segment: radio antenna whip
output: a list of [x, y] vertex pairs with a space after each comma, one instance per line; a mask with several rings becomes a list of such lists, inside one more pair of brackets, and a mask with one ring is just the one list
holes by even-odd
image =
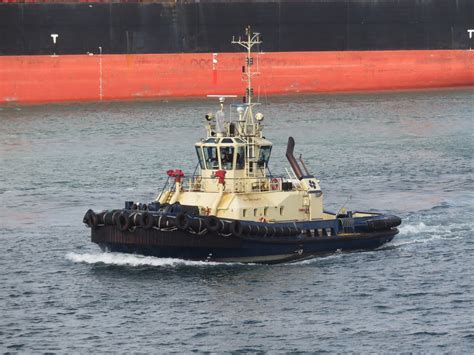
[[337, 217], [340, 213], [345, 207], [346, 205], [349, 201], [350, 200], [352, 199], [352, 195], [349, 195], [345, 202], [342, 205], [338, 211], [337, 210], [336, 217]]

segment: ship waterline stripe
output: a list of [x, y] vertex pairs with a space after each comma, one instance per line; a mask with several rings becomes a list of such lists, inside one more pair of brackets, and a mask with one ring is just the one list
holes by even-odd
[[[182, 54], [139, 54], [93, 55], [27, 56], [0, 56], [0, 103], [12, 102], [27, 103], [109, 100], [143, 98], [197, 97], [213, 94], [225, 93], [242, 94], [246, 84], [242, 82], [240, 71], [243, 53], [186, 53]], [[366, 91], [474, 86], [474, 50], [401, 50], [394, 51], [280, 52], [259, 53], [255, 66], [261, 74], [255, 78], [254, 87], [257, 92], [268, 94]]]

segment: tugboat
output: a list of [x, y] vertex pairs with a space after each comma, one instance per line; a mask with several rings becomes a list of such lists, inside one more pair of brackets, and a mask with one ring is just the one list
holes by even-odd
[[263, 113], [254, 113], [258, 104], [253, 99], [252, 79], [253, 47], [261, 43], [260, 36], [247, 28], [245, 38], [232, 39], [232, 43], [244, 47], [247, 53], [243, 73], [247, 85], [243, 103], [231, 104], [228, 116], [224, 107], [225, 98], [237, 96], [225, 95], [218, 96], [220, 107], [217, 112], [205, 115], [207, 136], [195, 144], [198, 161], [198, 167], [193, 175], [187, 178], [181, 169], [167, 170], [168, 180], [156, 199], [150, 203], [125, 202], [125, 208], [95, 212], [89, 209], [82, 220], [91, 230], [91, 240], [105, 251], [142, 254], [148, 256], [219, 262], [270, 263], [289, 262], [342, 251], [367, 250], [375, 249], [392, 240], [398, 232], [397, 226], [401, 224], [401, 219], [397, 216], [374, 213], [350, 211], [326, 212], [323, 207], [323, 193], [320, 187], [320, 181], [309, 172], [302, 158], [296, 159], [294, 155], [295, 140], [289, 137], [286, 153], [291, 169], [287, 170], [288, 177], [278, 177], [270, 174], [268, 167], [272, 143], [263, 136]]

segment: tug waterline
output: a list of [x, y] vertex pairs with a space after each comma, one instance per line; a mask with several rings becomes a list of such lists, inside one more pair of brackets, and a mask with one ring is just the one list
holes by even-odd
[[198, 172], [188, 179], [181, 169], [167, 170], [168, 181], [156, 199], [148, 205], [127, 201], [124, 208], [97, 212], [88, 209], [82, 221], [91, 228], [91, 240], [106, 251], [140, 254], [150, 256], [221, 262], [269, 263], [288, 262], [341, 251], [367, 250], [374, 249], [392, 240], [398, 232], [397, 226], [401, 223], [400, 217], [375, 213], [343, 211], [332, 213], [323, 210], [323, 196], [318, 179], [309, 172], [301, 157], [297, 160], [294, 155], [295, 140], [289, 137], [286, 155], [290, 165], [287, 177], [277, 177], [270, 174], [268, 166], [273, 144], [263, 136], [263, 114], [255, 112], [259, 104], [253, 98], [252, 79], [257, 73], [251, 69], [255, 63], [251, 50], [261, 42], [259, 34], [247, 28], [245, 38], [233, 39], [232, 43], [244, 47], [247, 53], [245, 63], [242, 70], [246, 85], [246, 92], [242, 103], [230, 104], [230, 111], [226, 116], [225, 99], [234, 95], [219, 95], [220, 110], [206, 115], [206, 137], [195, 144], [198, 160]]

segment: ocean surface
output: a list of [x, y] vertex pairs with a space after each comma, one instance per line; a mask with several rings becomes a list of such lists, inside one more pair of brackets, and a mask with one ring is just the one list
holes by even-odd
[[204, 135], [204, 114], [218, 109], [215, 100], [125, 102], [0, 107], [0, 351], [5, 352], [189, 352], [193, 351], [278, 352], [444, 352], [473, 353], [474, 341], [474, 90], [459, 90], [343, 95], [318, 95], [265, 98], [261, 110], [265, 115], [265, 136], [274, 143], [270, 168], [274, 174], [283, 173], [288, 165], [283, 154], [289, 134], [296, 139], [296, 153], [302, 153], [309, 167], [321, 180], [327, 209], [377, 210], [397, 214], [404, 220], [397, 238], [377, 251], [338, 254], [293, 264], [269, 265], [218, 264], [105, 253], [89, 241], [90, 231], [81, 222], [86, 209], [120, 208], [125, 200], [151, 202], [166, 179], [166, 169], [179, 168], [191, 175], [196, 165], [193, 143]]

